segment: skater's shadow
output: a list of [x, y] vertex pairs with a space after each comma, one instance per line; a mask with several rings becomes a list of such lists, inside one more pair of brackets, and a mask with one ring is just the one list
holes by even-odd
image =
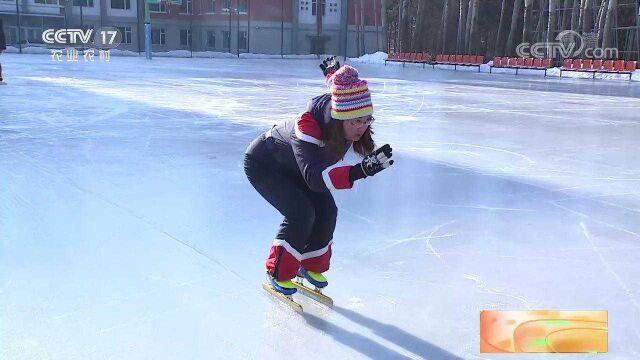
[[350, 320], [362, 326], [369, 328], [377, 335], [425, 359], [462, 359], [437, 346], [430, 343], [397, 327], [393, 325], [381, 323], [376, 320], [369, 318], [351, 310], [334, 305], [333, 310]]
[[[391, 325], [381, 323], [363, 316], [350, 310], [338, 307], [333, 307], [333, 310], [352, 321], [369, 328], [377, 335], [425, 359], [452, 360], [462, 359], [403, 330]], [[390, 359], [405, 359], [407, 356], [378, 343], [371, 339], [357, 333], [346, 330], [343, 328], [308, 313], [304, 313], [303, 316], [307, 323], [317, 329], [331, 336], [334, 340], [352, 348], [364, 355], [371, 358]]]
[[303, 313], [303, 316], [309, 325], [326, 334], [331, 336], [334, 340], [347, 346], [370, 358], [378, 359], [404, 359], [407, 357], [399, 353], [380, 344], [375, 341], [357, 333], [349, 331], [343, 328], [309, 313]]

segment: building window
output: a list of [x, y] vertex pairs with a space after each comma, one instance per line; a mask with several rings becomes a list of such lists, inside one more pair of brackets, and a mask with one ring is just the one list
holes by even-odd
[[238, 45], [239, 49], [247, 50], [247, 31], [240, 31], [239, 34]]
[[216, 4], [215, 0], [207, 0], [206, 4], [207, 8], [207, 13], [215, 13], [215, 4]]
[[[26, 43], [42, 43], [42, 39], [41, 35], [43, 30], [42, 28], [29, 28], [21, 27], [21, 36], [20, 40], [23, 44]], [[18, 43], [18, 31], [17, 27], [9, 27], [9, 41], [12, 43]]]
[[38, 4], [59, 5], [64, 5], [64, 0], [35, 0], [35, 3]]
[[185, 14], [191, 14], [192, 8], [192, 0], [183, 0], [182, 3], [182, 8]]
[[149, 4], [149, 11], [151, 12], [162, 13], [166, 13], [166, 2], [163, 1], [157, 4]]
[[74, 6], [81, 7], [79, 6], [86, 7], [94, 7], [94, 1], [92, 0], [73, 0], [73, 6]]
[[122, 43], [125, 44], [131, 44], [132, 34], [131, 27], [117, 27], [117, 28], [120, 32], [122, 36]]
[[[317, 12], [316, 13], [317, 5], [317, 0], [312, 0], [311, 2], [312, 12], [312, 16], [316, 16]], [[322, 0], [322, 11], [323, 9], [322, 15], [325, 16], [326, 16], [326, 1], [324, 0]]]
[[230, 4], [230, 0], [222, 0], [222, 11], [225, 12], [229, 12], [230, 10], [231, 5]]
[[238, 12], [241, 13], [247, 13], [247, 0], [238, 0]]
[[180, 31], [180, 44], [184, 46], [190, 46], [191, 44], [191, 30], [185, 29], [181, 30]]
[[228, 31], [223, 31], [223, 48], [230, 49], [230, 32]]
[[162, 29], [152, 29], [152, 44], [155, 45], [166, 45], [166, 31], [163, 27]]
[[111, 0], [111, 8], [114, 9], [120, 9], [127, 10], [131, 9], [131, 0]]
[[18, 42], [18, 31], [17, 27], [10, 27], [9, 30], [9, 34], [10, 42], [13, 44], [17, 44]]
[[42, 43], [42, 39], [41, 35], [42, 29], [36, 28], [23, 28], [24, 30], [24, 35], [23, 40], [25, 39], [30, 43]]
[[213, 31], [207, 31], [207, 46], [210, 48], [215, 48], [216, 40], [215, 32]]

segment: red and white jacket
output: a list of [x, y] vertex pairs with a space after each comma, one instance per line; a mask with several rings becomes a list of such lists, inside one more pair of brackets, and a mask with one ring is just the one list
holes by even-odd
[[331, 120], [330, 111], [331, 94], [325, 94], [311, 99], [305, 112], [296, 118], [275, 126], [267, 132], [267, 138], [271, 137], [275, 144], [273, 158], [277, 165], [289, 172], [300, 174], [308, 186], [312, 191], [322, 191], [352, 188], [353, 184], [349, 180], [349, 173], [352, 167], [348, 165], [344, 166], [336, 165], [344, 156], [352, 145], [349, 141], [340, 157], [333, 157], [324, 149], [323, 130]]

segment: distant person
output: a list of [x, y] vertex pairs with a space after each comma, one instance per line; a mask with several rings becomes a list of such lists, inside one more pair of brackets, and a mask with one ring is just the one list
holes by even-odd
[[[320, 289], [329, 283], [323, 273], [329, 269], [332, 242], [338, 211], [330, 190], [351, 188], [356, 180], [372, 176], [393, 164], [391, 147], [387, 144], [374, 151], [375, 145], [372, 137], [373, 107], [367, 81], [360, 79], [356, 69], [348, 65], [342, 66], [331, 57], [320, 65], [330, 92], [312, 99], [307, 106], [306, 110], [295, 118], [274, 126], [254, 140], [245, 151], [244, 170], [250, 182], [260, 195], [284, 216], [266, 261], [267, 283], [277, 292], [289, 296], [298, 290], [292, 280], [298, 275]], [[334, 166], [351, 149], [364, 158], [360, 164], [343, 166]]]
[[[0, 55], [5, 49], [6, 51], [6, 43], [5, 36], [3, 28], [3, 23], [1, 17], [0, 20]], [[4, 85], [7, 83], [3, 81], [2, 73], [2, 67], [0, 62], [0, 85]]]

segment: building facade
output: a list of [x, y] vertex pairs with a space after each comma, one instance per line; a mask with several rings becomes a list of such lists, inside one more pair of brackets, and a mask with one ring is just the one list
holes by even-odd
[[[385, 51], [385, 43], [381, 17], [381, 0], [183, 0], [176, 3], [163, 2], [148, 5], [152, 24], [152, 51], [184, 50], [266, 54], [331, 54], [355, 56], [380, 50]], [[0, 0], [0, 15], [3, 19], [8, 44], [40, 44], [42, 31], [51, 28], [85, 28], [118, 27], [123, 37], [123, 42], [119, 48], [139, 52], [144, 50], [144, 33], [145, 3], [139, 0], [42, 0]]]

